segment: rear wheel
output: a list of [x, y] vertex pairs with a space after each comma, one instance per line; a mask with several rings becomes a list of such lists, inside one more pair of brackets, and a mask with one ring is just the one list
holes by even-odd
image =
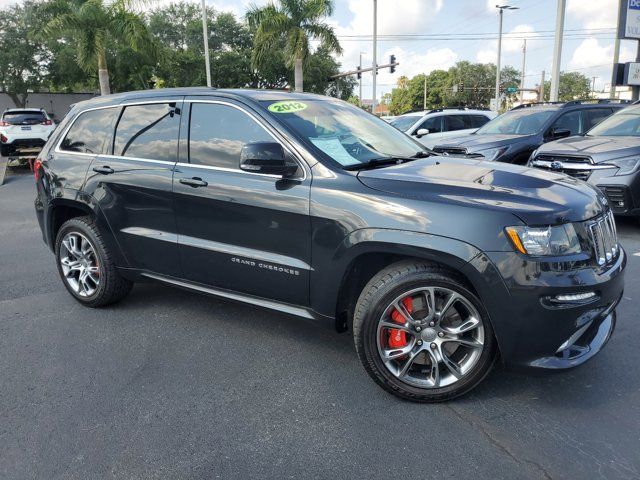
[[59, 273], [65, 286], [75, 299], [84, 305], [91, 307], [98, 307], [119, 301], [128, 294], [134, 284], [120, 275], [106, 247], [99, 231], [90, 217], [77, 217], [69, 220], [62, 225], [56, 238], [55, 251]]
[[12, 154], [13, 150], [9, 145], [4, 144], [0, 144], [0, 155], [6, 157], [10, 156]]
[[376, 275], [365, 287], [357, 303], [354, 315], [354, 338], [358, 354], [369, 375], [386, 390], [400, 397], [414, 401], [431, 402], [444, 401], [466, 393], [478, 384], [490, 371], [495, 360], [497, 350], [491, 325], [483, 305], [455, 273], [432, 265], [410, 262], [403, 262], [391, 266]]

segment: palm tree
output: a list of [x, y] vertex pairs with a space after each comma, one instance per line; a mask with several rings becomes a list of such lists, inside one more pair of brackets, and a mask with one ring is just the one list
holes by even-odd
[[271, 3], [263, 7], [252, 6], [247, 13], [246, 17], [250, 25], [256, 29], [252, 59], [253, 68], [258, 69], [283, 42], [285, 59], [287, 66], [294, 67], [295, 91], [303, 92], [303, 64], [309, 54], [309, 44], [310, 38], [320, 40], [323, 46], [331, 52], [342, 53], [342, 49], [332, 28], [321, 20], [326, 17], [331, 15], [333, 11], [333, 0], [278, 0], [277, 4]]
[[116, 0], [107, 4], [104, 0], [58, 0], [51, 5], [55, 15], [45, 29], [46, 34], [69, 37], [76, 45], [78, 63], [84, 70], [89, 71], [93, 70], [97, 67], [101, 95], [110, 94], [109, 76], [106, 57], [107, 47], [111, 42], [123, 42], [134, 50], [156, 55], [156, 46], [141, 16], [132, 10], [133, 5], [130, 0]]

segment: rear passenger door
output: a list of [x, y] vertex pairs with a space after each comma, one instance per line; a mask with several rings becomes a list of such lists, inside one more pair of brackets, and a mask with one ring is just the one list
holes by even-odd
[[114, 132], [107, 148], [107, 153], [96, 157], [93, 161], [87, 176], [86, 189], [93, 197], [105, 216], [115, 237], [122, 248], [130, 267], [168, 275], [180, 275], [180, 270], [176, 244], [177, 236], [173, 207], [172, 188], [173, 171], [178, 159], [178, 143], [180, 123], [182, 112], [182, 97], [166, 100], [122, 105], [117, 119]]
[[[296, 157], [284, 138], [247, 106], [228, 99], [187, 99], [184, 105], [190, 105], [189, 117], [184, 119], [181, 143], [187, 153], [177, 167], [174, 179], [174, 193], [180, 255], [185, 278], [190, 281], [299, 305], [308, 305], [311, 248], [309, 208], [310, 172]], [[248, 142], [281, 142], [291, 161], [299, 166], [297, 178], [287, 180], [277, 176], [245, 172], [239, 169], [241, 148]]]

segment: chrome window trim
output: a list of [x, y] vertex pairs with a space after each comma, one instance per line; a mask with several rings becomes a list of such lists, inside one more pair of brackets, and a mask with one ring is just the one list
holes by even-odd
[[[222, 100], [188, 99], [185, 99], [183, 103], [189, 103], [218, 104], [232, 107], [242, 112], [249, 117], [261, 127], [270, 136], [278, 143], [293, 157], [295, 161], [302, 170], [303, 174], [302, 178], [294, 178], [291, 180], [303, 181], [307, 179], [307, 169], [306, 162], [301, 161], [299, 157], [289, 146], [284, 144], [274, 133], [270, 131], [256, 115], [242, 107], [233, 103]], [[224, 167], [219, 167], [182, 162], [179, 162], [178, 165], [201, 168], [229, 172], [233, 172], [273, 178], [283, 178], [277, 175], [247, 172], [239, 168], [235, 169]], [[190, 139], [190, 117], [189, 119], [188, 126]]]

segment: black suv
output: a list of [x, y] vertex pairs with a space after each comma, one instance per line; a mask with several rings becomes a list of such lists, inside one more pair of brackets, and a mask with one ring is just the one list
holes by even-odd
[[135, 281], [154, 280], [327, 323], [340, 331], [352, 330], [358, 354], [370, 376], [388, 391], [408, 399], [422, 401], [446, 400], [470, 390], [487, 375], [498, 356], [507, 364], [559, 370], [583, 363], [601, 350], [615, 327], [615, 308], [621, 298], [626, 255], [618, 243], [612, 216], [597, 188], [564, 175], [516, 166], [430, 155], [420, 144], [383, 121], [344, 102], [320, 96], [279, 92], [188, 88], [111, 95], [76, 104], [50, 139], [36, 163], [37, 197], [35, 205], [44, 240], [55, 253], [59, 273], [67, 290], [81, 303], [95, 308], [124, 298]]
[[532, 152], [544, 143], [566, 137], [582, 134], [612, 113], [624, 107], [627, 102], [606, 100], [586, 101], [577, 100], [564, 103], [564, 102], [523, 104], [495, 118], [472, 134], [456, 137], [436, 145], [433, 150], [438, 153], [452, 155], [465, 155], [483, 158], [487, 160], [521, 164], [526, 164]]
[[584, 136], [575, 136], [543, 145], [532, 154], [530, 165], [536, 167], [565, 173], [598, 186], [606, 196], [614, 213], [620, 215], [640, 217], [640, 105], [634, 105], [626, 108], [607, 118], [587, 132]]

